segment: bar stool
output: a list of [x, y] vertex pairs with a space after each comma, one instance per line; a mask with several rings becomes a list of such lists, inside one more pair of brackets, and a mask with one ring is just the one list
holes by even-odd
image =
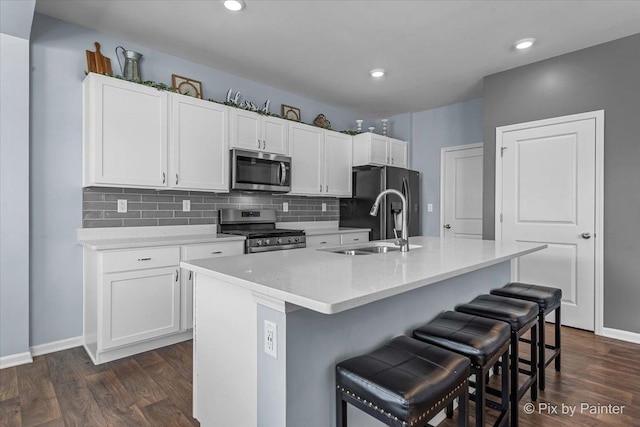
[[[537, 400], [537, 369], [524, 370], [519, 368], [519, 352], [518, 348], [519, 338], [528, 331], [531, 330], [531, 349], [530, 354], [531, 366], [537, 366], [537, 324], [536, 324], [538, 308], [536, 304], [531, 302], [493, 295], [480, 295], [469, 303], [457, 306], [455, 311], [506, 322], [510, 325], [511, 333], [510, 342], [511, 346], [510, 361], [510, 369], [511, 423], [511, 427], [518, 427], [518, 403], [529, 388], [531, 392], [531, 400]], [[521, 371], [528, 376], [527, 380], [518, 388], [518, 375]]]
[[[561, 311], [562, 289], [556, 288], [515, 282], [491, 291], [491, 294], [512, 298], [534, 302], [538, 305], [538, 347], [539, 351], [538, 360], [538, 379], [540, 391], [545, 389], [545, 369], [551, 362], [555, 360], [555, 370], [559, 372], [561, 368]], [[545, 316], [555, 310], [555, 343], [552, 345], [546, 343], [545, 326]], [[552, 354], [547, 360], [546, 355], [546, 349], [554, 350]], [[531, 341], [521, 337], [521, 341], [529, 342]]]
[[393, 339], [381, 347], [367, 354], [355, 357], [339, 363], [336, 367], [336, 427], [347, 427], [347, 402], [389, 426], [398, 427], [424, 426], [432, 418], [450, 403], [459, 398], [458, 426], [468, 426], [468, 392], [469, 360], [457, 354], [429, 344], [404, 336], [400, 336]]
[[[475, 383], [469, 383], [475, 390], [474, 394], [470, 395], [470, 399], [476, 401], [476, 426], [481, 427], [485, 425], [486, 406], [500, 410], [500, 414], [493, 426], [503, 426], [509, 424], [509, 376], [508, 361], [510, 338], [510, 328], [507, 323], [487, 318], [451, 311], [439, 314], [435, 319], [413, 331], [414, 338], [438, 346], [465, 356], [470, 359], [471, 374], [475, 374]], [[500, 393], [486, 386], [485, 379], [491, 368], [502, 357], [503, 376]], [[493, 392], [502, 399], [500, 404], [486, 399], [486, 392]], [[452, 404], [448, 411], [452, 412]]]

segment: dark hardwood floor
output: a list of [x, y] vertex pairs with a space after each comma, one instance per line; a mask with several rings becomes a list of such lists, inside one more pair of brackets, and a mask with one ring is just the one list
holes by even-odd
[[[192, 342], [186, 342], [94, 367], [82, 347], [33, 358], [32, 364], [0, 370], [0, 426], [199, 426], [198, 422], [191, 417], [192, 387]], [[521, 400], [520, 426], [640, 426], [640, 346], [597, 336], [589, 332], [563, 327], [563, 358], [562, 372], [556, 373], [551, 364], [548, 369], [546, 390], [541, 392], [533, 414], [524, 414], [524, 405], [530, 401], [528, 394]], [[609, 405], [623, 405], [622, 414], [605, 414], [603, 408]], [[558, 415], [542, 409], [541, 403], [558, 406]], [[597, 414], [590, 413], [591, 408], [581, 411], [581, 403], [601, 408]], [[577, 408], [573, 415], [561, 414], [563, 402], [567, 408]], [[454, 426], [455, 422], [447, 421], [442, 426]], [[553, 328], [549, 325], [549, 337]]]

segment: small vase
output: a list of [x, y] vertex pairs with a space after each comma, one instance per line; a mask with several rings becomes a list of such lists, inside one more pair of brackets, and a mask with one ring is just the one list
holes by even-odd
[[373, 133], [375, 129], [375, 127], [371, 126], [372, 127], [368, 127], [369, 132]]
[[357, 128], [356, 130], [359, 132], [363, 131], [362, 130], [362, 126], [363, 120], [356, 120]]
[[387, 136], [387, 132], [388, 128], [387, 126], [388, 122], [388, 119], [381, 119], [382, 125], [382, 132], [383, 136]]

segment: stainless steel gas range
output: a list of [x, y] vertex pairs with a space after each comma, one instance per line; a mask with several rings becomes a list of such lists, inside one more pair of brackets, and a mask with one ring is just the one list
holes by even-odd
[[219, 212], [219, 222], [220, 232], [224, 234], [242, 235], [246, 237], [245, 248], [245, 253], [255, 253], [289, 249], [306, 248], [306, 243], [305, 234], [303, 230], [298, 230], [278, 229], [275, 227], [276, 219], [276, 210], [252, 210], [230, 209], [221, 209]]

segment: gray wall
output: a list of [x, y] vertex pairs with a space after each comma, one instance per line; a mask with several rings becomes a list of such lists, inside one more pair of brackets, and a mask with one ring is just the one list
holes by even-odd
[[0, 33], [0, 123], [0, 232], [1, 236], [0, 257], [0, 357], [29, 351], [29, 191], [28, 184], [29, 164], [29, 40]]
[[[334, 129], [355, 129], [356, 114], [234, 76], [194, 63], [83, 28], [65, 23], [36, 13], [31, 38], [31, 88], [31, 207], [31, 346], [79, 336], [82, 332], [82, 252], [76, 241], [76, 229], [82, 226], [82, 194], [81, 181], [82, 159], [82, 82], [86, 68], [85, 49], [94, 50], [93, 41], [99, 41], [105, 54], [110, 57], [115, 71], [118, 66], [113, 50], [116, 46], [121, 45], [144, 54], [141, 66], [143, 78], [171, 84], [171, 73], [187, 76], [202, 81], [205, 98], [223, 99], [229, 88], [241, 91], [245, 98], [260, 103], [271, 98], [272, 111], [278, 111], [281, 103], [300, 107], [304, 122], [312, 122], [316, 114], [323, 113], [331, 120]], [[371, 125], [367, 117], [359, 117], [366, 120], [365, 126]]]
[[[178, 191], [174, 190], [160, 191], [144, 189], [133, 189], [90, 187], [83, 190], [83, 228], [104, 227], [150, 226], [217, 224], [218, 210], [226, 208], [243, 209], [276, 209], [277, 221], [281, 222], [316, 221], [339, 221], [339, 206], [337, 198], [328, 198], [234, 192], [222, 194], [192, 191]], [[128, 201], [127, 213], [117, 213], [117, 199], [124, 199]], [[191, 200], [190, 212], [182, 212], [182, 200]], [[289, 203], [288, 212], [283, 212], [283, 202]], [[322, 212], [322, 203], [326, 204], [327, 211]]]
[[604, 198], [604, 327], [640, 333], [640, 313], [638, 306], [640, 297], [640, 34], [632, 36], [515, 69], [484, 77], [484, 166], [483, 233], [485, 239], [494, 239], [495, 169], [495, 129], [500, 126], [603, 109], [605, 113]]
[[[428, 236], [440, 236], [440, 170], [441, 148], [482, 142], [482, 121], [483, 103], [482, 99], [475, 99], [469, 101], [412, 114], [412, 129], [410, 167], [421, 172], [422, 228], [422, 234]], [[433, 212], [428, 213], [426, 209], [429, 203], [433, 204]]]
[[0, 357], [29, 352], [29, 146], [29, 37], [36, 0], [26, 0], [19, 2], [0, 1], [0, 208]]

